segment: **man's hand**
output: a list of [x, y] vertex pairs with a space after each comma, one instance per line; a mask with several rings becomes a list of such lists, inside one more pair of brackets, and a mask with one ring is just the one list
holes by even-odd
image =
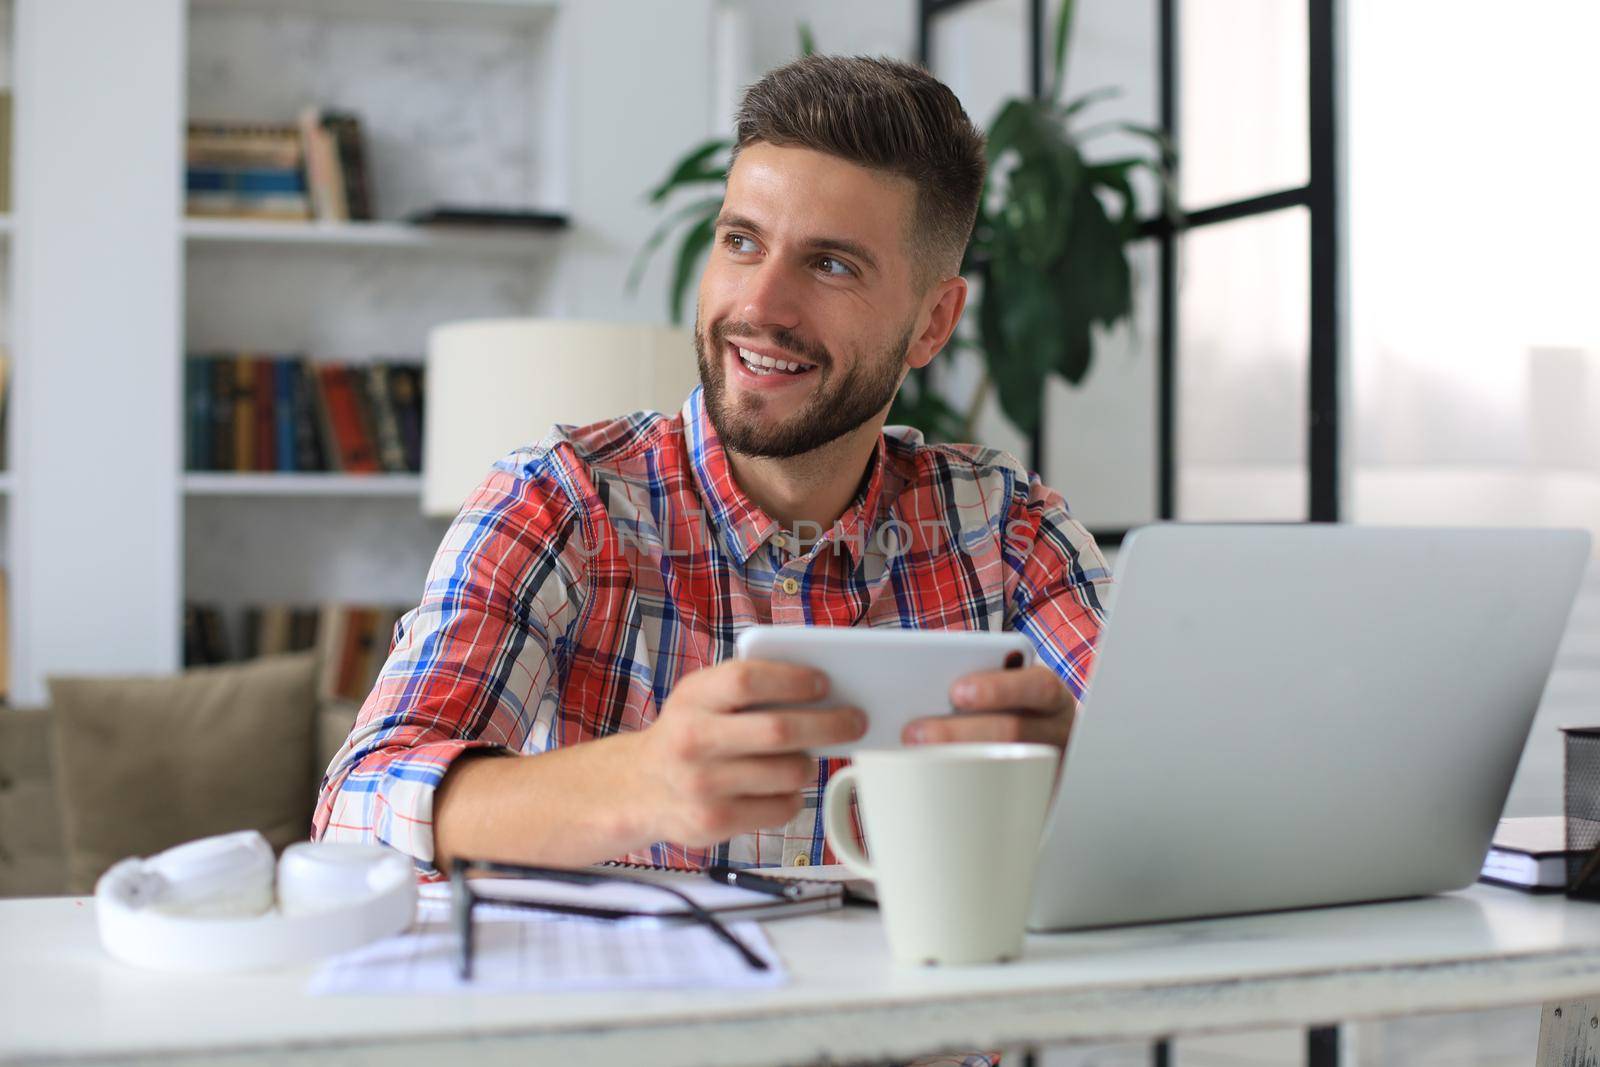
[[1047, 667], [1038, 664], [1025, 669], [983, 671], [963, 676], [952, 685], [949, 696], [957, 713], [918, 719], [906, 726], [901, 737], [908, 744], [963, 742], [1041, 742], [1065, 749], [1078, 703], [1061, 679]]
[[827, 692], [827, 675], [808, 667], [753, 660], [733, 660], [683, 675], [653, 724], [638, 735], [634, 766], [638, 788], [635, 799], [655, 830], [653, 837], [695, 847], [721, 842], [736, 834], [783, 825], [801, 809], [801, 790], [815, 779], [815, 762], [804, 749], [853, 741], [864, 735], [868, 720], [861, 710], [843, 705], [820, 708], [784, 708], [822, 698]]

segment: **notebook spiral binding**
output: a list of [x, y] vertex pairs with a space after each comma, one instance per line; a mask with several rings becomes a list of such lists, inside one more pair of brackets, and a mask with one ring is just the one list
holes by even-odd
[[[606, 860], [592, 866], [598, 867], [672, 873], [691, 875], [703, 873], [700, 869], [684, 868], [653, 864], [646, 864], [617, 860]], [[829, 879], [798, 877], [785, 874], [780, 876], [782, 880], [801, 884], [824, 885], [839, 885], [837, 881]], [[755, 869], [760, 873], [768, 873], [764, 870]]]

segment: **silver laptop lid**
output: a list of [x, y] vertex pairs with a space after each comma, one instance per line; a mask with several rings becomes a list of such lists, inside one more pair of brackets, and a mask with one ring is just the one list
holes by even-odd
[[1590, 551], [1589, 534], [1574, 530], [1480, 530], [1291, 526], [1169, 525], [1139, 529], [1122, 545], [1118, 585], [1093, 678], [1073, 734], [1041, 857], [1030, 926], [1055, 929], [1402, 897], [1460, 888], [1475, 879], [1506, 797]]

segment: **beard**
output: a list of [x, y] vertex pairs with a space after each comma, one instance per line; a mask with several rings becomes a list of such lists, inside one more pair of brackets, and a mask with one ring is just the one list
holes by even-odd
[[809, 344], [788, 331], [778, 330], [772, 338], [779, 347], [814, 365], [818, 381], [802, 408], [780, 423], [771, 423], [764, 396], [745, 394], [734, 405], [728, 398], [726, 348], [732, 339], [757, 335], [758, 331], [744, 323], [721, 321], [711, 325], [709, 343], [697, 314], [694, 335], [698, 369], [708, 417], [725, 448], [750, 457], [785, 459], [809, 453], [863, 426], [891, 402], [899, 386], [913, 329], [910, 323], [898, 341], [876, 355], [858, 357], [848, 373], [834, 382], [834, 360], [824, 346]]

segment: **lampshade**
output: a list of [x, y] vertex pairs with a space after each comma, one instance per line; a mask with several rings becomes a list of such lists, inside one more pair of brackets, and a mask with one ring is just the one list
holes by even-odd
[[538, 319], [470, 320], [438, 326], [430, 334], [426, 359], [422, 509], [428, 515], [453, 516], [494, 462], [516, 447], [541, 440], [556, 423], [581, 425], [644, 409], [675, 413], [698, 381], [691, 331], [663, 326]]

